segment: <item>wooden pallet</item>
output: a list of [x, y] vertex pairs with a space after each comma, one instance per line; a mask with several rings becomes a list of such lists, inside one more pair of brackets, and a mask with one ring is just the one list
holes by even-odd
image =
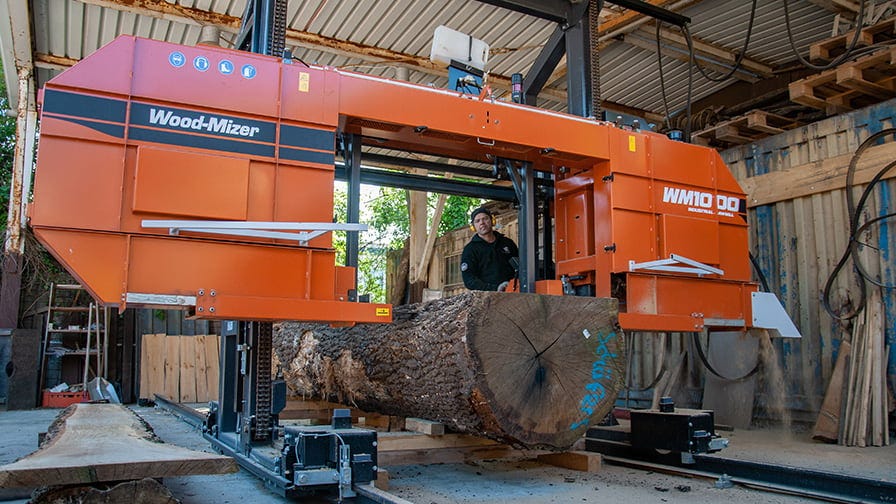
[[799, 122], [785, 117], [760, 110], [754, 110], [744, 115], [717, 124], [700, 131], [693, 135], [695, 142], [707, 145], [714, 144], [739, 145], [753, 142], [769, 136], [778, 134], [801, 125]]
[[[809, 49], [809, 60], [816, 63], [822, 63], [833, 59], [844, 53], [855, 35], [855, 29], [842, 35], [837, 36], [812, 44]], [[861, 48], [880, 43], [885, 43], [896, 39], [896, 17], [892, 17], [870, 26], [862, 28], [857, 43], [856, 47]]]
[[871, 105], [891, 98], [896, 97], [896, 88], [893, 83], [896, 78], [896, 45], [875, 52], [869, 55], [841, 65], [836, 68], [795, 81], [789, 85], [791, 101], [825, 111], [830, 116]]

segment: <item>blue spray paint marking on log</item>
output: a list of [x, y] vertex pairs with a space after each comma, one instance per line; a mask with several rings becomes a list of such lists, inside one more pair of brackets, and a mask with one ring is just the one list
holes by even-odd
[[605, 335], [601, 332], [596, 335], [597, 343], [595, 350], [596, 360], [592, 363], [591, 378], [592, 382], [585, 386], [586, 393], [580, 401], [579, 411], [584, 415], [581, 419], [571, 424], [570, 430], [575, 430], [587, 424], [597, 408], [608, 395], [602, 381], [613, 377], [613, 369], [608, 364], [608, 359], [615, 359], [618, 355], [607, 347], [607, 343], [617, 335], [614, 331]]

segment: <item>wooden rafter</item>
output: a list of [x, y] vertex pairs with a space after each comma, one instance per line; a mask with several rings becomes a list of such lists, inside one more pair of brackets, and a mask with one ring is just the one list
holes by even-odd
[[832, 12], [839, 13], [849, 13], [856, 14], [859, 9], [859, 2], [863, 0], [808, 0], [808, 2]]
[[[733, 65], [738, 56], [731, 50], [725, 49], [692, 36], [693, 47], [696, 54], [705, 56], [725, 64], [729, 64]], [[758, 61], [746, 57], [741, 60], [741, 66], [746, 70], [765, 78], [773, 76], [773, 68]], [[667, 29], [661, 29], [660, 35], [662, 40], [667, 43], [685, 49], [687, 48], [687, 42], [685, 36], [679, 31]], [[642, 28], [642, 32], [655, 38], [655, 30], [650, 30]]]

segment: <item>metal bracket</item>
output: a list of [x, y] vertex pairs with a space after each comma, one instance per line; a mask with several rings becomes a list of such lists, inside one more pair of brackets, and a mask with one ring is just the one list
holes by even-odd
[[[629, 271], [633, 272], [639, 270], [684, 273], [692, 273], [702, 277], [707, 274], [724, 275], [724, 271], [719, 269], [686, 257], [675, 254], [670, 254], [670, 258], [639, 263], [632, 260], [629, 261]], [[687, 266], [679, 266], [682, 264]]]
[[141, 293], [127, 292], [124, 299], [126, 304], [156, 305], [165, 306], [174, 306], [191, 307], [196, 305], [196, 296], [181, 295], [175, 294], [161, 294]]
[[142, 228], [168, 228], [169, 234], [175, 236], [179, 235], [181, 231], [224, 235], [279, 239], [296, 241], [302, 246], [307, 246], [309, 241], [328, 232], [335, 231], [367, 231], [367, 224], [344, 223], [312, 223], [290, 222], [238, 221], [168, 220], [142, 220]]

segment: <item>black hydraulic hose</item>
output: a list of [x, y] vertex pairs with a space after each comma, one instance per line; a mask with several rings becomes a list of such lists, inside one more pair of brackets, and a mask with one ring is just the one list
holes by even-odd
[[757, 259], [750, 251], [749, 258], [751, 263], [756, 273], [761, 285], [764, 292], [771, 292], [767, 279], [762, 271]]
[[[854, 260], [858, 271], [862, 278], [875, 285], [887, 289], [892, 289], [896, 288], [896, 285], [885, 284], [876, 280], [865, 268], [861, 261], [856, 261]], [[886, 214], [876, 217], [866, 222], [857, 230], [857, 234], [861, 234], [864, 230], [872, 225], [884, 220], [896, 217], [896, 212]], [[860, 243], [857, 240], [852, 242], [854, 253], [857, 253], [857, 248]], [[896, 162], [895, 162], [889, 166], [896, 165]]]
[[640, 388], [633, 387], [631, 383], [632, 358], [634, 342], [633, 341], [634, 338], [628, 338], [629, 344], [629, 351], [627, 352], [628, 368], [626, 388], [628, 393], [633, 392], [645, 392], [655, 387], [660, 380], [663, 374], [666, 370], [666, 357], [665, 344], [668, 340], [668, 333], [663, 333], [664, 336], [663, 355], [660, 368], [651, 382], [647, 385]]
[[784, 8], [786, 32], [792, 51], [802, 65], [810, 69], [820, 71], [828, 70], [837, 66], [847, 60], [852, 54], [860, 37], [862, 25], [864, 18], [865, 6], [868, 0], [860, 0], [860, 5], [856, 20], [855, 34], [845, 52], [825, 65], [816, 65], [811, 63], [802, 56], [797, 49], [793, 37], [788, 4], [788, 0], [782, 0]]
[[657, 55], [659, 75], [661, 90], [661, 94], [665, 112], [666, 123], [671, 127], [671, 119], [668, 102], [665, 85], [664, 74], [662, 60], [662, 55], [660, 31], [661, 29], [662, 21], [657, 20], [656, 25], [656, 35]]
[[[743, 47], [736, 57], [733, 67], [721, 77], [712, 77], [704, 70], [695, 58], [696, 67], [703, 77], [714, 82], [721, 82], [731, 77], [740, 67], [748, 49], [754, 23], [758, 0], [752, 0], [751, 12], [746, 35]], [[685, 30], [685, 36], [690, 39], [691, 36], [689, 30]], [[689, 50], [694, 51], [691, 47], [692, 43], [689, 41]]]
[[[695, 332], [693, 335], [694, 345], [696, 348], [699, 358], [708, 371], [717, 377], [725, 381], [734, 382], [739, 382], [748, 379], [757, 374], [761, 367], [761, 359], [757, 358], [757, 361], [753, 369], [743, 376], [736, 378], [730, 378], [723, 375], [716, 371], [710, 363], [703, 349], [700, 339], [700, 333]], [[708, 339], [710, 333], [707, 333]]]
[[[858, 162], [864, 152], [882, 138], [896, 134], [896, 128], [888, 128], [872, 135], [863, 142], [856, 151], [850, 161], [847, 172], [845, 188], [849, 221], [849, 235], [847, 248], [826, 281], [822, 297], [822, 304], [826, 311], [836, 320], [845, 321], [853, 318], [864, 309], [866, 300], [866, 281], [882, 288], [893, 289], [896, 285], [887, 285], [875, 279], [867, 270], [862, 263], [859, 254], [859, 245], [863, 245], [858, 239], [859, 235], [872, 225], [896, 216], [896, 212], [878, 216], [860, 225], [859, 220], [865, 205], [874, 188], [882, 179], [885, 174], [896, 166], [896, 161], [891, 162], [878, 171], [864, 189], [857, 204], [854, 199], [853, 190]], [[853, 270], [859, 290], [859, 299], [855, 304], [855, 308], [845, 315], [834, 309], [831, 305], [831, 292], [834, 282], [850, 258], [853, 260]]]
[[692, 112], [692, 102], [693, 84], [694, 80], [693, 71], [695, 63], [695, 57], [693, 45], [687, 25], [682, 25], [680, 29], [687, 42], [689, 55], [688, 64], [688, 78], [686, 102], [686, 113], [685, 138], [687, 142], [691, 142]]

